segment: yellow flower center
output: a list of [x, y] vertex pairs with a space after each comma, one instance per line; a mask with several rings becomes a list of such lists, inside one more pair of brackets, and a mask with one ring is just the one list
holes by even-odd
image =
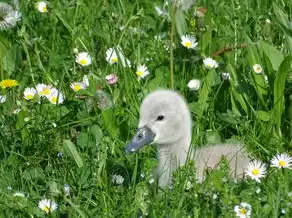
[[81, 61], [80, 59], [80, 64], [82, 65], [86, 65], [88, 63], [86, 59], [82, 59]]
[[191, 42], [185, 42], [184, 45], [185, 47], [190, 48], [192, 44]]
[[144, 73], [141, 71], [136, 71], [136, 75], [140, 77], [143, 76]]
[[241, 208], [239, 211], [240, 214], [245, 215], [247, 212], [248, 211], [244, 208]]
[[113, 58], [110, 60], [114, 63], [117, 63], [118, 62], [118, 58], [116, 57], [114, 58]]
[[260, 174], [260, 173], [259, 169], [253, 169], [252, 172], [252, 174], [256, 176]]
[[8, 79], [7, 80], [3, 80], [0, 82], [0, 86], [5, 89], [6, 88], [14, 87], [18, 85], [18, 82], [16, 80], [12, 80]]
[[281, 160], [280, 159], [279, 164], [281, 167], [285, 167], [287, 163], [285, 161]]
[[54, 96], [51, 98], [51, 102], [56, 103], [57, 102], [57, 98], [58, 97]]
[[27, 97], [25, 98], [29, 99], [33, 99], [34, 95], [33, 94], [29, 94], [25, 96]]
[[44, 206], [43, 210], [47, 213], [51, 212], [50, 211], [50, 207], [48, 206]]
[[41, 95], [46, 95], [50, 94], [50, 89], [48, 88], [44, 88], [43, 91], [40, 92]]
[[81, 85], [75, 85], [73, 88], [74, 91], [79, 91], [81, 89]]
[[44, 6], [41, 8], [42, 12], [47, 12], [48, 11], [47, 6], [46, 4], [45, 6]]

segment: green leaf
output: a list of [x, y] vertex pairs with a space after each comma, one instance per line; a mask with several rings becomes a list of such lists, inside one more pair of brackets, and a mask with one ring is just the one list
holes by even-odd
[[281, 52], [274, 47], [275, 46], [270, 45], [267, 43], [261, 40], [260, 45], [263, 49], [264, 53], [266, 54], [270, 61], [272, 65], [274, 70], [277, 71], [280, 65], [284, 59], [284, 57]]
[[117, 130], [118, 132], [117, 126], [115, 120], [115, 114], [113, 109], [108, 109], [104, 111], [102, 111], [102, 116], [106, 130], [107, 130], [111, 137], [113, 137], [117, 136]]
[[162, 87], [164, 82], [165, 82], [165, 75], [167, 74], [168, 70], [168, 68], [164, 67], [160, 67], [162, 68], [158, 68], [155, 72], [155, 77], [151, 80], [149, 81], [148, 85], [147, 85], [150, 92], [157, 89], [157, 87]]
[[199, 94], [199, 98], [198, 103], [201, 107], [201, 114], [198, 116], [201, 117], [206, 109], [207, 109], [208, 105], [209, 94], [210, 94], [212, 90], [212, 86], [213, 86], [216, 80], [217, 75], [215, 70], [210, 70], [205, 78], [205, 79], [203, 82], [203, 84]]
[[89, 138], [87, 134], [83, 132], [82, 131], [78, 137], [77, 141], [77, 145], [83, 149], [87, 147]]
[[83, 162], [74, 144], [69, 140], [63, 140], [64, 152], [65, 150], [66, 154], [74, 159], [78, 167], [82, 167], [83, 166]]
[[280, 66], [275, 78], [274, 85], [274, 106], [273, 110], [274, 114], [274, 118], [276, 122], [276, 126], [278, 134], [281, 135], [281, 121], [282, 115], [285, 109], [284, 108], [284, 100], [285, 102], [284, 96], [285, 82], [289, 71], [292, 69], [291, 64], [292, 60], [292, 56], [291, 55], [285, 58], [285, 59]]
[[210, 130], [207, 130], [206, 133], [206, 138], [207, 144], [217, 144], [222, 142], [221, 139], [221, 137], [218, 132]]
[[6, 54], [3, 59], [3, 66], [4, 70], [8, 72], [12, 72], [16, 70], [21, 59], [21, 55], [20, 51], [19, 46], [15, 45], [16, 46], [11, 47]]
[[94, 125], [92, 126], [90, 131], [93, 136], [95, 139], [95, 145], [98, 145], [101, 141], [103, 137], [103, 134], [101, 129], [98, 125]]
[[290, 35], [292, 38], [292, 28], [289, 20], [288, 15], [286, 15], [274, 2], [273, 4], [273, 8], [276, 18], [277, 21], [286, 33]]
[[175, 21], [176, 29], [179, 35], [181, 36], [185, 34], [186, 32], [187, 27], [186, 22], [186, 17], [183, 10], [179, 9], [176, 9], [175, 12]]
[[227, 70], [231, 75], [233, 79], [231, 80], [230, 81], [231, 88], [230, 91], [232, 97], [231, 99], [233, 103], [232, 105], [233, 107], [233, 109], [232, 109], [234, 113], [238, 114], [240, 110], [237, 107], [234, 101], [236, 100], [241, 106], [245, 113], [248, 113], [248, 108], [245, 101], [243, 96], [242, 93], [239, 92], [237, 86], [239, 86], [239, 81], [238, 83], [237, 76], [235, 70], [231, 64], [229, 63], [226, 68], [227, 68]]
[[268, 112], [264, 111], [256, 111], [257, 117], [261, 120], [266, 122], [270, 120], [270, 116]]

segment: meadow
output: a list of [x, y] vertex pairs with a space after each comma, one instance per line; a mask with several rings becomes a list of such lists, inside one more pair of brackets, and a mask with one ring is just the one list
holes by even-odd
[[[180, 0], [158, 1], [136, 0], [54, 0], [43, 2], [28, 0], [14, 0], [0, 2], [0, 217], [229, 217], [254, 217], [263, 218], [292, 217], [292, 7], [292, 0], [242, 0]], [[261, 178], [248, 177], [242, 180], [229, 178], [226, 164], [223, 159], [219, 169], [208, 173], [207, 179], [201, 184], [197, 183], [191, 162], [175, 172], [173, 184], [170, 188], [160, 189], [156, 184], [152, 171], [157, 163], [155, 146], [148, 146], [134, 154], [126, 155], [123, 149], [135, 133], [139, 117], [139, 107], [142, 100], [148, 93], [159, 88], [170, 88], [179, 92], [187, 99], [193, 120], [193, 146], [221, 143], [237, 143], [244, 144], [249, 153], [259, 161], [264, 169]], [[286, 159], [279, 166], [271, 164], [271, 160], [280, 154], [286, 154]]]

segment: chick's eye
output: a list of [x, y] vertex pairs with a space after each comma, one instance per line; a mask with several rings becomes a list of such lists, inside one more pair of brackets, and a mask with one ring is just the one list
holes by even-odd
[[163, 115], [159, 115], [156, 120], [158, 121], [162, 121], [164, 118], [164, 116]]

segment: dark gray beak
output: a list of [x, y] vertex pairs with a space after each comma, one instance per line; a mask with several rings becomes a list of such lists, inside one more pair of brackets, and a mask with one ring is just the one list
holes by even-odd
[[144, 146], [153, 142], [155, 135], [149, 128], [145, 126], [145, 127], [142, 128], [138, 130], [136, 134], [132, 140], [125, 148], [126, 153], [130, 153], [134, 152], [138, 150]]

